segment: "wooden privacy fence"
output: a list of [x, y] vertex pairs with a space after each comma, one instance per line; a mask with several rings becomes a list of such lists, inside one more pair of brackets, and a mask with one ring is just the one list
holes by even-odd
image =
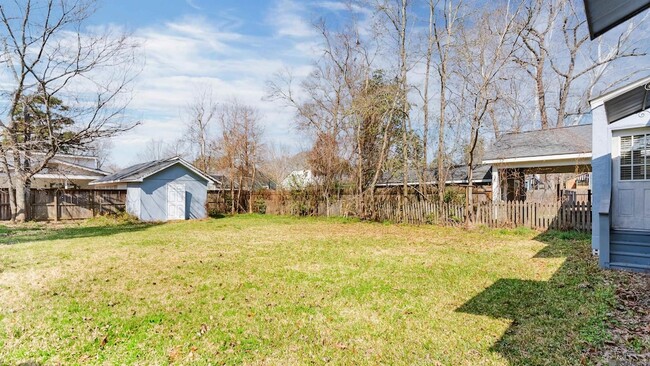
[[[113, 214], [125, 211], [126, 195], [126, 190], [63, 190], [55, 189], [39, 190], [33, 189], [30, 193], [30, 199], [28, 212], [30, 220], [43, 221], [50, 221], [84, 219], [91, 218], [98, 215]], [[0, 190], [0, 220], [11, 220], [11, 215], [8, 190]]]
[[[545, 230], [549, 229], [591, 231], [591, 202], [553, 202], [549, 203], [520, 201], [500, 202], [494, 203], [489, 201], [473, 205], [473, 223], [494, 228], [507, 227], [526, 227], [538, 230]], [[372, 208], [368, 208], [372, 218], [379, 221], [389, 221], [399, 223], [451, 225], [460, 225], [465, 221], [465, 204], [446, 203], [442, 204], [429, 200], [423, 200], [411, 199], [404, 202], [397, 195], [389, 198], [384, 197], [378, 200]], [[269, 214], [292, 215], [336, 216], [357, 217], [358, 213], [355, 202], [351, 197], [344, 197], [332, 200], [328, 207], [323, 201], [315, 205], [275, 197], [265, 200], [264, 212]]]

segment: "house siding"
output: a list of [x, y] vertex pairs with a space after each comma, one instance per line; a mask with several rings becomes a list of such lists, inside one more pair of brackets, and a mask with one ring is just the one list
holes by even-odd
[[139, 184], [140, 198], [140, 211], [138, 217], [144, 221], [163, 221], [167, 220], [167, 188], [170, 183], [183, 184], [185, 188], [186, 195], [185, 200], [185, 219], [199, 219], [207, 217], [206, 206], [208, 181], [180, 164], [176, 164], [146, 178]]
[[[610, 263], [619, 260], [611, 257], [613, 237], [614, 233], [611, 229], [612, 211], [612, 193], [615, 188], [612, 184], [613, 170], [612, 172], [613, 138], [617, 131], [631, 132], [636, 129], [650, 127], [650, 109], [634, 114], [608, 125], [604, 104], [592, 109], [593, 120], [592, 153], [592, 167], [593, 171], [592, 190], [593, 200], [592, 223], [592, 248], [599, 251], [599, 259], [601, 267], [610, 268]], [[641, 260], [642, 264], [650, 266], [650, 258], [641, 259], [641, 257], [635, 258], [623, 258], [627, 261], [637, 262]]]

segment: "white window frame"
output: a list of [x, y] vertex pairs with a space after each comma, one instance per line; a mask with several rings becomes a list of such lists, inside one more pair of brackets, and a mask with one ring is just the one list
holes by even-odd
[[[619, 165], [618, 169], [619, 181], [623, 182], [646, 181], [650, 180], [650, 133], [637, 133], [633, 134], [620, 135], [619, 140]], [[634, 163], [634, 152], [639, 150], [643, 162], [639, 163]], [[644, 178], [635, 178], [635, 173], [634, 168], [640, 166]], [[623, 174], [623, 168], [627, 166], [630, 170], [630, 175], [629, 179], [624, 179]], [[643, 139], [641, 148], [635, 150], [635, 138], [639, 138]], [[623, 140], [627, 138], [631, 139], [629, 150], [624, 150], [624, 144]], [[624, 152], [630, 152], [629, 161], [627, 164], [623, 162]]]

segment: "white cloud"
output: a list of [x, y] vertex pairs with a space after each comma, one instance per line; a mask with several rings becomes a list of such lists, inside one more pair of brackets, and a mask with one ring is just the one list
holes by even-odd
[[291, 0], [278, 0], [269, 14], [267, 22], [275, 28], [276, 35], [280, 37], [308, 38], [317, 35], [314, 27], [306, 19], [306, 14], [308, 10], [302, 2]]
[[129, 106], [129, 116], [142, 121], [141, 125], [121, 136], [115, 138], [113, 161], [119, 165], [131, 164], [147, 142], [152, 139], [172, 142], [183, 134], [182, 112], [200, 87], [208, 85], [212, 87], [215, 99], [226, 102], [234, 97], [258, 108], [263, 116], [266, 138], [273, 142], [299, 147], [299, 138], [293, 127], [294, 111], [286, 108], [279, 103], [262, 100], [266, 93], [265, 82], [281, 69], [290, 68], [298, 78], [307, 75], [311, 69], [311, 58], [317, 45], [316, 41], [307, 37], [308, 32], [301, 28], [306, 24], [302, 23], [293, 31], [294, 37], [277, 38], [277, 34], [266, 36], [252, 36], [238, 32], [235, 26], [216, 25], [200, 17], [185, 17], [159, 26], [136, 29], [135, 36], [142, 42], [147, 62], [136, 82], [132, 101]]

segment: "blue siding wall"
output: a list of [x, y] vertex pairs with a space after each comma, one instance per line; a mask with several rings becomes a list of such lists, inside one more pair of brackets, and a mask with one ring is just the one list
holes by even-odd
[[[601, 105], [593, 109], [592, 164], [593, 173], [592, 190], [593, 197], [592, 222], [592, 248], [599, 250], [600, 266], [607, 268], [611, 267], [612, 235], [618, 235], [611, 231], [612, 208], [611, 204], [613, 188], [612, 181], [612, 148], [614, 131], [632, 130], [650, 126], [650, 110], [629, 116], [612, 124], [608, 124], [606, 114], [605, 107]], [[644, 263], [650, 266], [650, 258], [645, 258]]]
[[208, 181], [180, 164], [176, 164], [147, 178], [143, 182], [139, 184], [141, 205], [139, 218], [144, 221], [163, 221], [167, 220], [167, 185], [170, 183], [184, 184], [186, 192], [186, 203], [185, 207], [186, 219], [198, 219], [207, 217], [206, 207], [207, 195], [207, 187]]
[[[609, 223], [609, 217], [607, 207], [611, 192], [611, 132], [608, 127], [606, 114], [604, 104], [592, 110], [593, 121], [592, 144], [592, 242], [592, 248], [601, 251], [607, 251], [608, 247], [602, 248], [604, 242], [608, 243]], [[606, 229], [604, 234], [601, 230], [601, 226]], [[608, 213], [599, 214], [604, 209]]]

